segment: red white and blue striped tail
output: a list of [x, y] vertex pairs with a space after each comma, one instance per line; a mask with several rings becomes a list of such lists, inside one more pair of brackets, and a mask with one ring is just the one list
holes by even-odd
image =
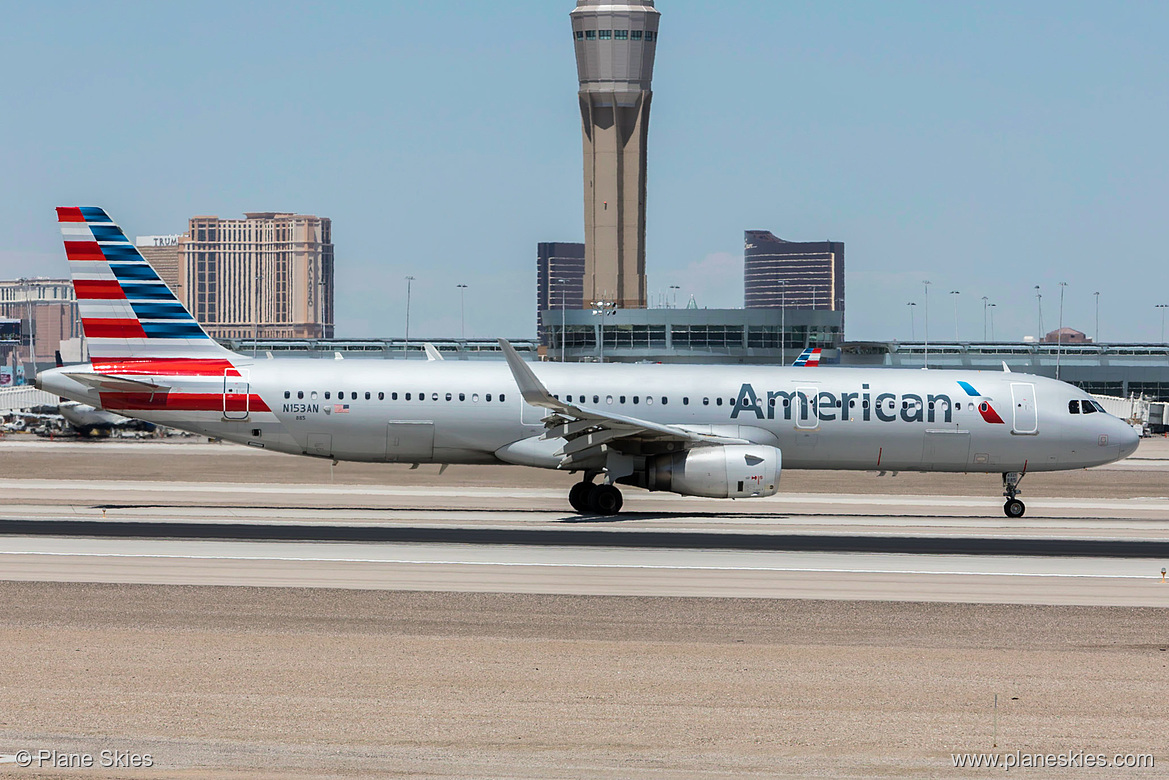
[[797, 359], [792, 363], [793, 367], [815, 367], [819, 366], [821, 354], [821, 348], [812, 348], [810, 347], [805, 349]]
[[221, 346], [208, 335], [119, 228], [100, 207], [59, 207], [57, 213], [91, 360], [194, 359], [214, 358], [222, 360], [234, 354]]

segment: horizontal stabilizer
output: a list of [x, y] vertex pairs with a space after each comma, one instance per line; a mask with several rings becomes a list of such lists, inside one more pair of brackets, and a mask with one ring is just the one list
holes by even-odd
[[96, 389], [101, 392], [129, 392], [146, 393], [168, 392], [170, 388], [163, 385], [104, 374], [92, 373], [67, 373], [64, 375], [80, 383]]

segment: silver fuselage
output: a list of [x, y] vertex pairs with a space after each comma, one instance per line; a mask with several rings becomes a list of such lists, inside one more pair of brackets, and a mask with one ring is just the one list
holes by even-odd
[[[533, 369], [550, 392], [582, 408], [775, 446], [782, 450], [784, 468], [977, 472], [1047, 471], [1095, 466], [1127, 457], [1139, 441], [1130, 425], [1105, 413], [1071, 414], [1068, 402], [1090, 397], [1073, 386], [1047, 378], [1004, 372], [731, 366], [592, 364], [533, 364]], [[506, 364], [468, 361], [258, 360], [233, 355], [232, 362], [241, 376], [161, 377], [171, 400], [147, 399], [133, 409], [117, 394], [102, 393], [65, 375], [65, 368], [40, 373], [37, 384], [45, 390], [121, 414], [269, 450], [346, 460], [382, 462], [511, 463], [556, 468], [558, 443], [540, 440], [546, 410], [526, 405]]]

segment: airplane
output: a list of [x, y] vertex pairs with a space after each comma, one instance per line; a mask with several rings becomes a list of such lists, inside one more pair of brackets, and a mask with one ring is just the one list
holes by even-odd
[[90, 364], [45, 370], [36, 376], [37, 387], [101, 409], [253, 447], [339, 461], [457, 464], [514, 464], [580, 473], [567, 498], [574, 511], [613, 516], [624, 506], [619, 484], [684, 495], [734, 499], [776, 495], [782, 468], [1001, 473], [1007, 517], [1024, 516], [1018, 485], [1027, 473], [1084, 468], [1113, 462], [1134, 453], [1140, 439], [1130, 426], [1105, 412], [1086, 392], [1054, 379], [1017, 373], [962, 370], [880, 370], [872, 368], [526, 363], [505, 340], [499, 340], [504, 362], [263, 359], [233, 353], [211, 339], [107, 214], [98, 207], [64, 207], [57, 210], [91, 360]]

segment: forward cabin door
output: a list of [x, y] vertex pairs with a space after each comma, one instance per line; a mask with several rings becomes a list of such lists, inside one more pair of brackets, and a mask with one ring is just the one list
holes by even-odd
[[1035, 385], [1031, 383], [1012, 383], [1011, 388], [1013, 407], [1013, 422], [1012, 433], [1022, 435], [1033, 435], [1038, 433], [1037, 408], [1035, 396]]
[[224, 419], [233, 420], [247, 420], [249, 416], [250, 388], [248, 369], [227, 369], [224, 375], [223, 402], [223, 413]]

